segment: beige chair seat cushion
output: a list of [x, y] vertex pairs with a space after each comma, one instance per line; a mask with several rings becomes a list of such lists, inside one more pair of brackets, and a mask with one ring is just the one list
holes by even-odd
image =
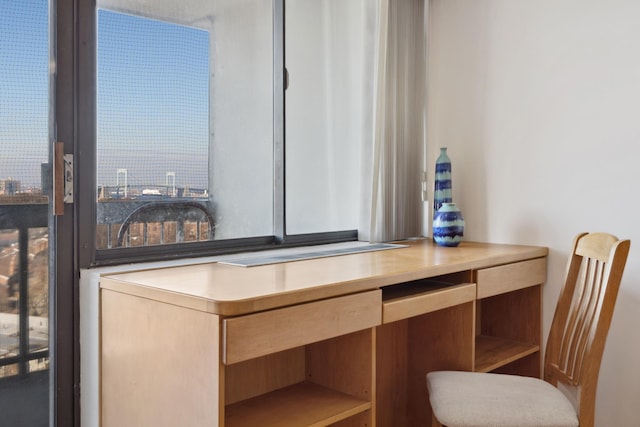
[[427, 374], [427, 383], [431, 405], [435, 415], [440, 423], [449, 427], [534, 427], [577, 427], [579, 424], [575, 409], [562, 392], [550, 384], [540, 379], [511, 375], [450, 371], [438, 371]]

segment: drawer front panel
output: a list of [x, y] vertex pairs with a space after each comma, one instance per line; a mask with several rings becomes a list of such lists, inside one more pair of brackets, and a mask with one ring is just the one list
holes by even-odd
[[474, 301], [476, 296], [476, 285], [472, 283], [467, 284], [453, 285], [448, 288], [443, 288], [433, 291], [420, 293], [402, 298], [397, 298], [383, 303], [383, 323], [388, 323], [416, 316], [461, 304]]
[[327, 339], [379, 325], [381, 321], [381, 290], [376, 290], [314, 302], [223, 320], [223, 363], [230, 364]]
[[546, 279], [546, 258], [538, 258], [536, 259], [504, 265], [480, 270], [476, 271], [477, 293], [477, 298], [480, 299], [544, 283]]

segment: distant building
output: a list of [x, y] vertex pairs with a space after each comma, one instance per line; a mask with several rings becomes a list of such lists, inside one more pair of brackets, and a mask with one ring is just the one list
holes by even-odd
[[48, 250], [48, 237], [42, 237], [31, 241], [31, 244], [30, 251], [32, 254], [36, 254], [40, 252]]
[[20, 190], [20, 181], [10, 178], [7, 179], [0, 179], [0, 195], [13, 195], [17, 194]]

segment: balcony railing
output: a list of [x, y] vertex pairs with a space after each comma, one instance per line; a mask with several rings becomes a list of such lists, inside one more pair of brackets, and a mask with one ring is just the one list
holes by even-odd
[[120, 247], [133, 246], [161, 245], [171, 243], [180, 243], [192, 241], [204, 241], [213, 239], [215, 226], [210, 203], [207, 199], [170, 197], [161, 197], [152, 200], [148, 198], [134, 199], [104, 199], [98, 201], [97, 210], [96, 245], [98, 249], [108, 249]]

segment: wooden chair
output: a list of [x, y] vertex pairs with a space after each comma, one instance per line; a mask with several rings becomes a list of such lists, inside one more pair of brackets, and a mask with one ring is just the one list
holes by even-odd
[[630, 245], [630, 240], [622, 240], [605, 233], [583, 233], [575, 238], [567, 269], [566, 279], [557, 304], [547, 343], [544, 362], [544, 379], [502, 374], [447, 371], [438, 371], [427, 374], [427, 384], [433, 415], [433, 426], [445, 425], [449, 427], [514, 426], [593, 427], [597, 381], [605, 343]]

